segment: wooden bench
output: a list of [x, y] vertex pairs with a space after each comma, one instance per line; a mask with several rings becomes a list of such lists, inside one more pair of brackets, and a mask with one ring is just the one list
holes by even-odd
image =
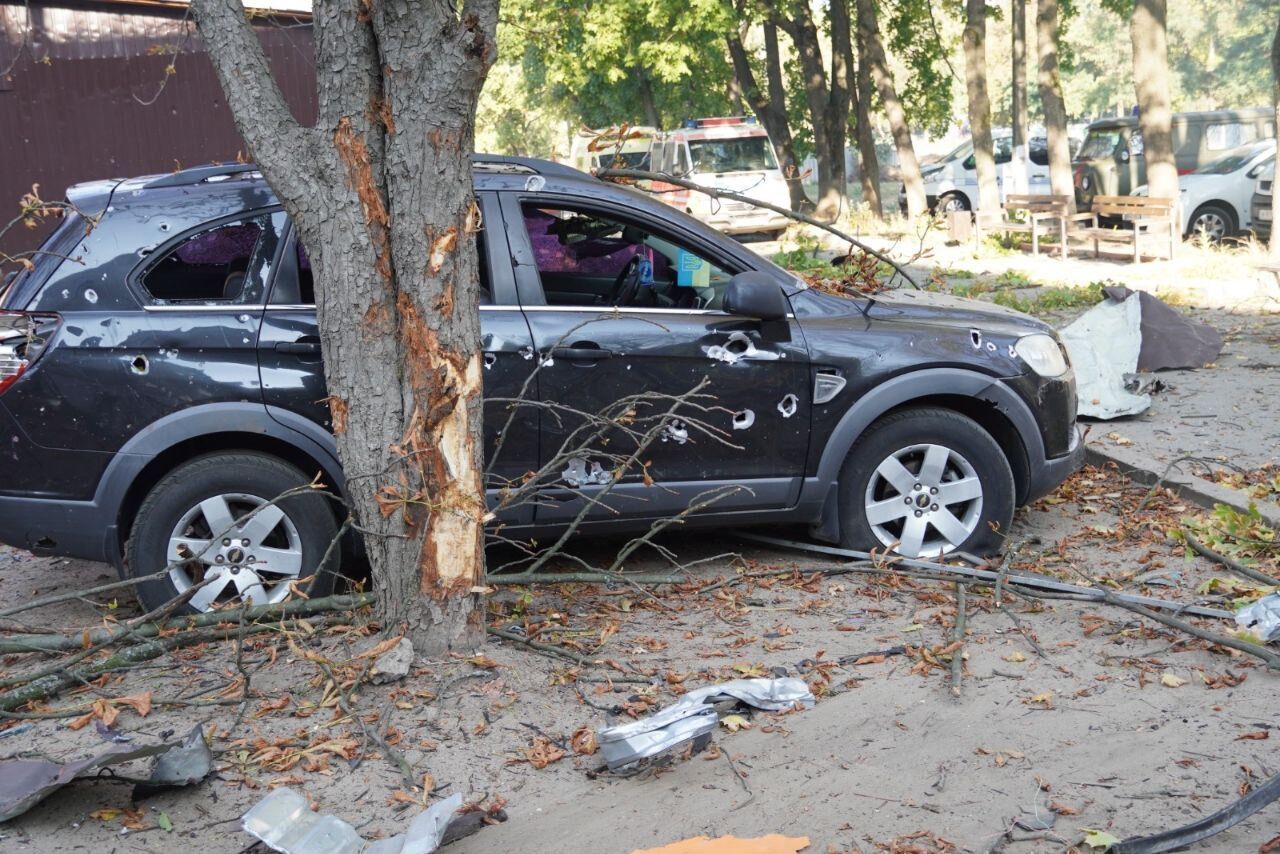
[[[1071, 199], [1066, 195], [1011, 194], [1006, 197], [1001, 213], [989, 218], [977, 217], [979, 237], [983, 231], [1030, 233], [1032, 240], [1032, 254], [1038, 255], [1040, 233], [1050, 233], [1049, 223], [1057, 223], [1056, 229], [1061, 246], [1062, 258], [1067, 258], [1067, 225]], [[1025, 215], [1025, 219], [1017, 218], [1020, 213]]]
[[[1090, 212], [1076, 214], [1070, 217], [1072, 224], [1068, 236], [1093, 240], [1095, 258], [1099, 255], [1099, 241], [1114, 241], [1131, 243], [1133, 247], [1133, 263], [1141, 263], [1141, 244], [1147, 237], [1168, 241], [1168, 259], [1173, 260], [1180, 237], [1177, 206], [1177, 200], [1172, 198], [1129, 196], [1094, 196]], [[1107, 227], [1099, 222], [1102, 217], [1124, 218], [1131, 228]], [[1074, 223], [1087, 221], [1087, 225], [1078, 226]]]

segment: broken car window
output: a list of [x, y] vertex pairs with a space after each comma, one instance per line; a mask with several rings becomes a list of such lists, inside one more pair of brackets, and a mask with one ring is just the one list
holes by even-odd
[[139, 281], [143, 288], [155, 301], [162, 303], [239, 304], [260, 304], [263, 300], [265, 282], [276, 251], [283, 222], [283, 214], [274, 214], [221, 224], [189, 237], [170, 249], [149, 265]]
[[730, 275], [698, 254], [664, 236], [642, 228], [589, 212], [549, 208], [528, 204], [523, 207], [525, 223], [547, 304], [569, 306], [619, 306], [686, 309], [719, 308]]

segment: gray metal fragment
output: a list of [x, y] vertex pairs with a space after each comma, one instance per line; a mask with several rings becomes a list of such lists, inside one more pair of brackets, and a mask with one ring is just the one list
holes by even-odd
[[1280, 593], [1272, 593], [1236, 611], [1235, 619], [1240, 628], [1256, 636], [1264, 643], [1270, 643], [1280, 639]]
[[280, 787], [267, 795], [244, 815], [242, 828], [274, 850], [286, 854], [430, 854], [438, 849], [450, 821], [463, 802], [462, 793], [456, 793], [419, 814], [414, 820], [406, 833], [370, 843], [361, 838], [352, 825], [332, 815], [313, 812], [306, 798], [288, 787]]
[[205, 779], [213, 770], [214, 758], [204, 737], [204, 724], [197, 724], [188, 734], [181, 744], [158, 757], [146, 782], [134, 787], [134, 800], [140, 799], [161, 790], [192, 785]]
[[610, 770], [617, 770], [654, 756], [713, 731], [719, 721], [713, 704], [730, 698], [766, 711], [779, 711], [799, 705], [807, 709], [814, 705], [814, 697], [803, 680], [797, 678], [759, 679], [734, 680], [693, 690], [683, 695], [678, 701], [647, 718], [598, 730], [598, 739], [601, 751]]
[[0, 822], [7, 821], [22, 814], [51, 794], [75, 779], [99, 768], [162, 754], [176, 747], [176, 743], [139, 746], [116, 744], [104, 752], [92, 757], [64, 764], [45, 760], [12, 759], [0, 762]]

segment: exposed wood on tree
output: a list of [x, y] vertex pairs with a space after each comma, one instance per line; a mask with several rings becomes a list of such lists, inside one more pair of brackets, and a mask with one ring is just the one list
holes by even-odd
[[767, 90], [761, 89], [743, 41], [744, 36], [741, 30], [727, 34], [726, 39], [737, 85], [755, 115], [769, 135], [780, 168], [787, 182], [792, 209], [799, 211], [813, 207], [802, 186], [802, 168], [795, 154], [793, 139], [787, 116], [785, 95], [778, 47], [776, 26], [766, 21], [763, 25], [766, 50]]
[[1075, 201], [1065, 102], [1063, 98], [1058, 58], [1059, 20], [1057, 0], [1037, 0], [1036, 28], [1038, 59], [1038, 88], [1046, 126], [1051, 194], [1067, 196], [1070, 201], [1070, 210], [1074, 212]]
[[1130, 26], [1133, 51], [1134, 81], [1138, 108], [1147, 183], [1150, 197], [1179, 198], [1177, 168], [1173, 153], [1171, 127], [1172, 113], [1168, 81], [1169, 75], [1166, 26], [1167, 0], [1135, 0]]
[[986, 52], [986, 0], [966, 0], [966, 24], [963, 34], [963, 46], [968, 109], [979, 192], [978, 209], [989, 214], [999, 209], [1000, 197], [996, 177], [991, 128], [991, 112], [987, 81]]
[[860, 40], [866, 49], [866, 58], [891, 130], [906, 191], [909, 216], [916, 217], [926, 212], [927, 206], [923, 183], [903, 105], [898, 95], [881, 39], [874, 0], [857, 0], [857, 24]]
[[404, 625], [418, 652], [431, 656], [453, 648], [472, 648], [484, 638], [477, 588], [482, 566], [484, 498], [480, 473], [481, 365], [471, 166], [476, 101], [496, 48], [497, 0], [470, 1], [462, 11], [438, 0], [413, 4], [320, 0], [314, 9], [319, 110], [315, 128], [302, 127], [292, 120], [239, 0], [197, 0], [192, 7], [240, 132], [304, 238], [315, 272], [317, 308], [328, 392], [347, 404], [346, 430], [335, 438], [348, 481], [352, 512], [365, 538], [383, 625]]

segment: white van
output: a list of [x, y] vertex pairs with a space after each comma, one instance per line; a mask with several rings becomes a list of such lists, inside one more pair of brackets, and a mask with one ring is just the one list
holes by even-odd
[[[652, 141], [650, 160], [655, 171], [677, 176], [706, 187], [730, 191], [786, 209], [790, 207], [790, 194], [767, 133], [753, 118], [730, 117], [688, 120], [683, 127], [661, 134]], [[663, 201], [689, 213], [726, 234], [768, 233], [779, 236], [791, 222], [787, 216], [743, 202], [714, 199], [703, 193], [655, 181], [653, 188]]]
[[[929, 211], [942, 214], [958, 211], [971, 211], [977, 209], [979, 193], [972, 139], [960, 145], [941, 160], [922, 167], [921, 172]], [[1044, 137], [1032, 137], [1028, 142], [1027, 187], [1023, 192], [1033, 194], [1046, 194], [1050, 192], [1047, 143]], [[1002, 200], [1007, 192], [1012, 192], [1013, 172], [1013, 150], [1012, 133], [995, 133], [993, 137], [993, 151], [997, 168], [997, 180]], [[908, 211], [904, 186], [899, 195], [899, 206], [902, 213]]]
[[650, 169], [649, 152], [653, 138], [658, 135], [658, 129], [648, 126], [632, 126], [624, 125], [600, 129], [579, 131], [572, 140], [568, 165], [587, 173], [593, 173], [602, 168], [614, 165], [619, 167], [646, 170]]

